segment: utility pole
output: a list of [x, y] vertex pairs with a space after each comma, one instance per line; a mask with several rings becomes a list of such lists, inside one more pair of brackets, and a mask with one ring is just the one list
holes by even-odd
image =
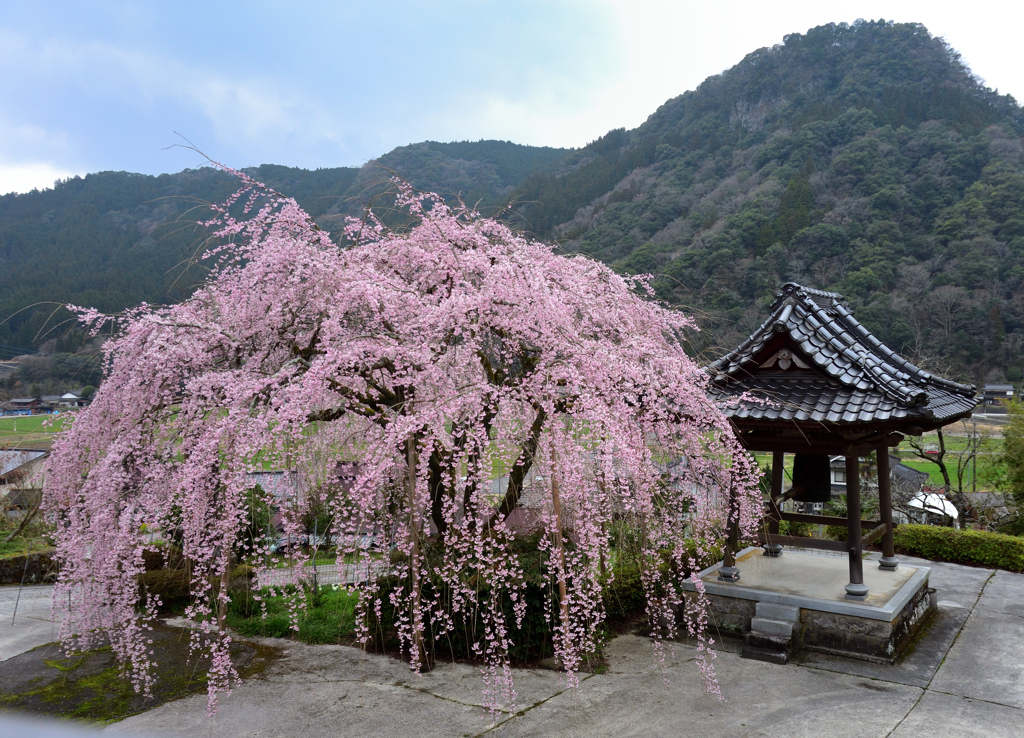
[[976, 427], [977, 423], [973, 420], [972, 425], [972, 440], [973, 448], [972, 471], [972, 492], [977, 493], [976, 484], [976, 474], [977, 458], [979, 451], [979, 445]]

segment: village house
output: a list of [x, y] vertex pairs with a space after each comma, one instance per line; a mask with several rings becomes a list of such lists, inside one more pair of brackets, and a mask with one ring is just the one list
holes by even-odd
[[78, 389], [76, 390], [70, 390], [59, 396], [56, 403], [58, 408], [72, 408], [83, 407], [88, 404], [89, 398], [83, 397], [84, 389]]
[[40, 398], [34, 397], [16, 398], [0, 403], [0, 414], [5, 415], [30, 415], [42, 412], [44, 407]]
[[40, 397], [29, 397], [12, 399], [5, 402], [0, 402], [0, 415], [29, 415], [59, 413], [65, 410], [83, 407], [89, 404], [91, 397], [86, 397], [84, 388], [67, 391], [58, 395], [44, 395]]
[[983, 387], [981, 412], [988, 413], [1005, 413], [1007, 404], [1013, 400], [1014, 394], [1014, 389], [1013, 385], [1007, 384], [987, 384]]
[[41, 494], [45, 470], [45, 461], [50, 451], [43, 449], [0, 449], [0, 503], [8, 510], [29, 508], [37, 503]]

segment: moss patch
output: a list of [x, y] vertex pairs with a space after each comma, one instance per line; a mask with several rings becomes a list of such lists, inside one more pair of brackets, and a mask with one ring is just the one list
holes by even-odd
[[[189, 631], [158, 625], [152, 631], [155, 681], [150, 698], [137, 693], [118, 665], [110, 647], [75, 654], [70, 658], [64, 655], [58, 644], [48, 644], [0, 663], [0, 708], [82, 720], [93, 723], [106, 724], [153, 708], [163, 703], [205, 690], [208, 659], [189, 656]], [[244, 679], [260, 672], [278, 655], [277, 649], [255, 644], [233, 643], [232, 648], [233, 662]]]

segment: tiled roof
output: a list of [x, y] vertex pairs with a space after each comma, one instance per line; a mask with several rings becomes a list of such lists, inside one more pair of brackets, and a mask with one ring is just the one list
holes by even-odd
[[[840, 425], [907, 419], [908, 423], [919, 419], [930, 426], [943, 425], [969, 413], [976, 403], [975, 387], [958, 383], [930, 374], [905, 360], [875, 338], [854, 318], [841, 295], [786, 283], [770, 308], [770, 317], [736, 349], [708, 366], [712, 379], [712, 396], [731, 418], [767, 421], [805, 421]], [[732, 399], [745, 391], [772, 401], [771, 407], [751, 402], [735, 403]], [[781, 350], [765, 351], [775, 346]]]

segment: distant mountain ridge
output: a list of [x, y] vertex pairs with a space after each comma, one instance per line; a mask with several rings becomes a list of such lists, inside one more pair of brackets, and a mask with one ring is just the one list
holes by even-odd
[[[492, 141], [449, 143], [425, 142], [397, 148], [361, 168], [303, 170], [265, 164], [251, 174], [298, 200], [328, 230], [367, 202], [377, 202], [391, 171], [421, 189], [431, 189], [510, 218], [517, 226], [630, 272], [651, 272], [660, 297], [693, 311], [705, 330], [693, 339], [693, 350], [709, 357], [733, 346], [755, 326], [777, 287], [788, 280], [844, 293], [861, 321], [893, 347], [919, 362], [973, 382], [1024, 377], [1024, 111], [1011, 97], [994, 93], [977, 80], [954, 52], [920, 25], [879, 21], [824, 25], [747, 55], [738, 65], [665, 103], [635, 130], [615, 130], [579, 150], [564, 150]], [[196, 247], [197, 232], [187, 227], [188, 207], [225, 196], [234, 186], [228, 177], [209, 169], [155, 177], [110, 172], [72, 179], [49, 191], [0, 198], [0, 318], [39, 300], [71, 301], [113, 311], [138, 303], [181, 299], [203, 275], [182, 266]], [[0, 344], [38, 346], [47, 311], [32, 310], [0, 326]]]

